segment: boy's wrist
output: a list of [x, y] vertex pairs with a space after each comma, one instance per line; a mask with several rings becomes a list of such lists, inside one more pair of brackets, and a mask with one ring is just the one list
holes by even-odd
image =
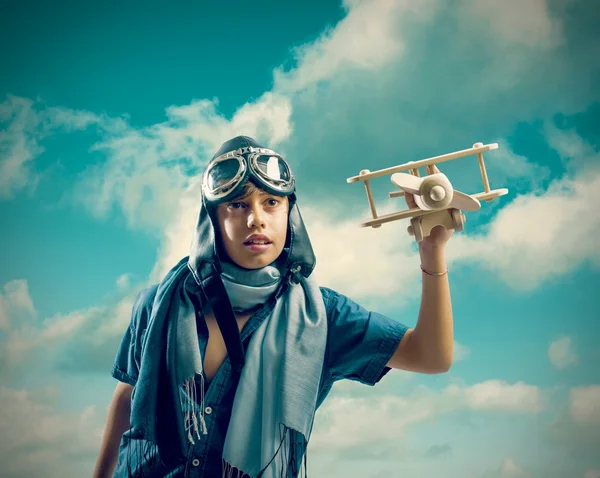
[[441, 273], [447, 270], [445, 250], [445, 246], [434, 247], [422, 246], [420, 250], [421, 267], [430, 272]]

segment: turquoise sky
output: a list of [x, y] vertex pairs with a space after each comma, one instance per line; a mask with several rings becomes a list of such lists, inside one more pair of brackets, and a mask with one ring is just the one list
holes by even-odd
[[[142, 287], [155, 282], [187, 252], [199, 204], [198, 175], [222, 141], [239, 134], [250, 135], [286, 154], [297, 176], [299, 201], [317, 256], [318, 281], [369, 307], [414, 327], [419, 309], [420, 275], [417, 253], [403, 221], [368, 230], [357, 226], [370, 215], [363, 186], [345, 182], [364, 168], [373, 170], [471, 147], [475, 142], [498, 143], [500, 149], [484, 154], [492, 188], [508, 187], [509, 194], [467, 215], [466, 230], [450, 239], [448, 254], [457, 346], [453, 368], [444, 375], [428, 376], [393, 371], [374, 388], [348, 382], [338, 384], [319, 412], [308, 454], [312, 477], [517, 477], [600, 478], [600, 332], [598, 322], [600, 203], [600, 44], [597, 28], [600, 10], [594, 2], [537, 0], [510, 1], [372, 0], [273, 2], [146, 2], [144, 5], [21, 2], [0, 7], [0, 279], [0, 457], [6, 477], [90, 477], [114, 385], [109, 369], [130, 317], [132, 299]], [[474, 194], [482, 189], [476, 158], [469, 157], [439, 166], [458, 189]], [[386, 197], [393, 187], [388, 177], [372, 181], [378, 208], [383, 214], [405, 206]]]

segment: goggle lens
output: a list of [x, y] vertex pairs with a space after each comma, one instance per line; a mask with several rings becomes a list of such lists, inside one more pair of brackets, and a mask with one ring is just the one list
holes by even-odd
[[287, 164], [283, 159], [277, 156], [261, 155], [256, 158], [256, 165], [264, 177], [269, 181], [279, 186], [280, 185], [289, 183], [291, 177], [291, 173]]
[[219, 191], [220, 189], [225, 187], [235, 179], [239, 172], [241, 167], [240, 162], [234, 158], [221, 161], [213, 166], [208, 175], [207, 180], [207, 186], [212, 191]]

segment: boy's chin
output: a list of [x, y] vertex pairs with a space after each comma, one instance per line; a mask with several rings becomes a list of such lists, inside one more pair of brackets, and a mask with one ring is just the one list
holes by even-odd
[[249, 270], [256, 270], [267, 266], [271, 264], [275, 261], [243, 261], [242, 263], [236, 262], [238, 261], [233, 261], [233, 263], [242, 268]]
[[279, 256], [273, 257], [274, 256], [266, 257], [258, 257], [250, 259], [240, 258], [236, 260], [228, 257], [228, 262], [236, 265], [244, 269], [250, 270], [254, 270], [262, 268], [271, 265], [276, 265], [281, 254], [277, 255]]

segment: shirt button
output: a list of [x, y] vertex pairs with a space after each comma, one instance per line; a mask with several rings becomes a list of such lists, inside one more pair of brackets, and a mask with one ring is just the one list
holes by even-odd
[[206, 407], [205, 410], [205, 414], [210, 415], [212, 412], [212, 408], [210, 407]]
[[200, 462], [200, 460], [198, 459], [193, 459], [192, 464], [195, 467], [199, 466]]

